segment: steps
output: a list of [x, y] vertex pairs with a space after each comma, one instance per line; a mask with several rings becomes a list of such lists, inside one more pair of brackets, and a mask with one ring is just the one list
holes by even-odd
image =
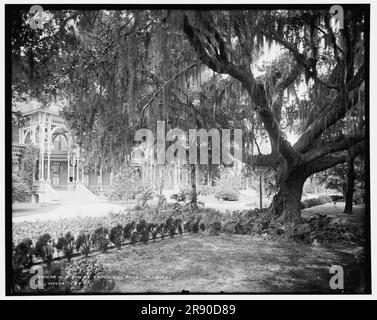
[[34, 191], [38, 194], [39, 198], [39, 203], [58, 204], [59, 204], [60, 201], [59, 196], [56, 190], [51, 187], [48, 183], [44, 182], [39, 182], [38, 184], [34, 186]]
[[79, 187], [75, 189], [77, 190], [60, 190], [56, 191], [62, 205], [80, 204], [97, 203], [108, 201], [105, 198], [103, 199], [94, 195], [90, 191], [86, 191], [86, 189]]
[[80, 193], [83, 197], [97, 201], [107, 201], [107, 198], [96, 195], [88, 189], [82, 184], [78, 184], [76, 187], [76, 192]]

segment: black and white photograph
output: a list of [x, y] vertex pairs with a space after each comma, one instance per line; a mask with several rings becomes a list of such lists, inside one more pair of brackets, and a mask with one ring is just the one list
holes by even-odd
[[[370, 128], [373, 124], [369, 108], [370, 4], [314, 4], [141, 4], [41, 4], [5, 4], [5, 105], [5, 186], [6, 278], [6, 296], [136, 295], [190, 295], [194, 294], [233, 295], [290, 294], [371, 295]], [[233, 314], [231, 306], [219, 305], [221, 314]], [[153, 314], [153, 307], [144, 311]]]

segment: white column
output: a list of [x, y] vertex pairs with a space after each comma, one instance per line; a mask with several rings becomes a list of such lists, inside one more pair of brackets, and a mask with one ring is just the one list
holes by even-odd
[[177, 180], [178, 188], [181, 184], [182, 176], [182, 170], [180, 162], [178, 165], [178, 182]]
[[114, 185], [113, 184], [113, 170], [111, 167], [110, 175], [109, 179], [110, 177], [110, 186]]
[[41, 167], [40, 165], [41, 169], [41, 181], [44, 181], [44, 150], [41, 155]]
[[67, 156], [67, 182], [69, 182], [70, 172], [70, 159], [68, 154]]
[[47, 157], [47, 180], [50, 184], [51, 183], [50, 178], [50, 152], [48, 152], [47, 155], [48, 159]]
[[79, 182], [79, 167], [80, 161], [79, 157], [77, 157], [76, 168], [76, 181]]
[[99, 174], [100, 179], [99, 183], [100, 191], [102, 191], [102, 165], [100, 168], [100, 176]]
[[174, 180], [173, 185], [174, 183], [173, 188], [177, 188], [178, 184], [178, 164], [174, 164], [174, 175], [173, 182]]
[[82, 163], [81, 168], [82, 172], [81, 173], [81, 182], [84, 183], [84, 164], [82, 160], [82, 162], [81, 165]]

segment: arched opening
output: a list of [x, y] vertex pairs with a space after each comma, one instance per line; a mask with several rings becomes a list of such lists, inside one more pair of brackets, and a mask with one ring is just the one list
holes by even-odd
[[56, 151], [65, 152], [63, 151], [68, 151], [68, 142], [66, 136], [63, 134], [58, 133], [53, 139], [53, 150]]
[[24, 138], [24, 144], [31, 144], [32, 140], [31, 142], [31, 135], [29, 130]]

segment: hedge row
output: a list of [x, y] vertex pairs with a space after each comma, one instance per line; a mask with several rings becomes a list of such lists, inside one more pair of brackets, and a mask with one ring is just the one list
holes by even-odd
[[330, 196], [321, 196], [317, 198], [315, 198], [307, 199], [301, 202], [301, 209], [304, 209], [320, 205], [331, 202], [333, 201]]
[[200, 230], [205, 231], [205, 225], [200, 223], [200, 219], [190, 219], [184, 223], [181, 218], [174, 218], [170, 216], [166, 219], [165, 223], [148, 223], [143, 219], [138, 222], [132, 221], [123, 226], [119, 224], [110, 229], [103, 227], [96, 228], [92, 233], [81, 232], [76, 238], [69, 232], [55, 240], [47, 233], [41, 235], [34, 245], [31, 239], [27, 238], [19, 242], [13, 249], [13, 262], [14, 268], [29, 268], [34, 264], [42, 262], [51, 263], [57, 253], [63, 253], [63, 255], [69, 262], [74, 255], [82, 255], [87, 256], [96, 249], [105, 252], [109, 247], [111, 243], [120, 249], [122, 245], [129, 244], [134, 245], [138, 242], [148, 243], [151, 240], [156, 241], [157, 237], [163, 239], [167, 236], [173, 237], [178, 234], [182, 236], [183, 232], [191, 232], [196, 233]]

